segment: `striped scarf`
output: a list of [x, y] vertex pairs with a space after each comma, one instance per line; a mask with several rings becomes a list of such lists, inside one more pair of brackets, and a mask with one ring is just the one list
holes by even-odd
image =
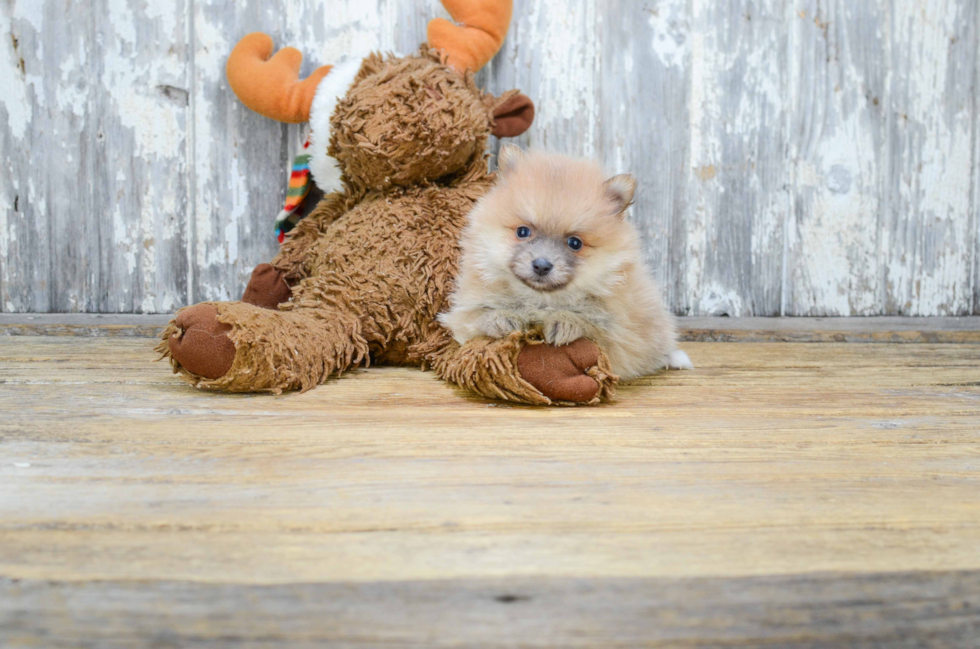
[[280, 244], [284, 241], [285, 235], [294, 228], [302, 216], [295, 214], [312, 189], [313, 182], [309, 167], [310, 160], [312, 156], [306, 152], [310, 145], [310, 140], [308, 137], [303, 146], [304, 152], [295, 158], [291, 170], [284, 208], [276, 218], [275, 227], [276, 235]]

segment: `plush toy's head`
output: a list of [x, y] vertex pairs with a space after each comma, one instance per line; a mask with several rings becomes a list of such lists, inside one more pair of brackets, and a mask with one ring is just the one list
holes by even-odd
[[403, 57], [373, 54], [336, 66], [323, 66], [302, 82], [298, 76], [301, 54], [289, 47], [272, 56], [272, 39], [262, 34], [250, 34], [237, 45], [228, 62], [228, 77], [233, 90], [250, 109], [282, 122], [311, 122], [309, 169], [323, 191], [339, 190], [341, 172], [353, 184], [372, 190], [440, 179], [459, 171], [483, 155], [490, 133], [506, 138], [523, 133], [532, 123], [535, 109], [529, 99], [512, 90], [498, 99], [477, 89], [472, 75], [499, 50], [511, 19], [512, 0], [442, 0], [461, 27], [438, 18], [429, 23], [429, 42], [415, 55]]
[[435, 180], [459, 171], [476, 156], [482, 158], [488, 136], [508, 120], [494, 120], [495, 111], [514, 99], [509, 95], [502, 101], [483, 93], [474, 85], [471, 74], [461, 75], [441, 63], [438, 55], [424, 50], [414, 56], [384, 59], [376, 54], [366, 58], [355, 81], [332, 113], [330, 124], [331, 135], [328, 153], [339, 162], [341, 168], [350, 179], [371, 189]]

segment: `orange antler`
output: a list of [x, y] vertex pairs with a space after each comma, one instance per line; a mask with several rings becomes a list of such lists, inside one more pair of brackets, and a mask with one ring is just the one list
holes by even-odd
[[512, 0], [442, 0], [442, 4], [460, 25], [456, 25], [442, 18], [433, 19], [428, 26], [428, 41], [430, 46], [446, 53], [449, 65], [461, 72], [479, 70], [497, 53], [502, 45], [511, 21], [513, 6]]
[[320, 67], [304, 80], [299, 80], [299, 71], [303, 56], [299, 51], [288, 46], [272, 56], [274, 44], [270, 36], [261, 33], [252, 33], [241, 39], [230, 55], [226, 69], [227, 78], [232, 89], [242, 102], [253, 111], [280, 122], [297, 123], [308, 121], [312, 102], [318, 83], [331, 71], [331, 66]]

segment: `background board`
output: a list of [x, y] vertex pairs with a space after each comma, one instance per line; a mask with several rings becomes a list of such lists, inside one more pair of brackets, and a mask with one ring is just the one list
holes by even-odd
[[[495, 94], [516, 86], [536, 100], [539, 119], [521, 143], [602, 159], [611, 172], [633, 171], [641, 182], [634, 212], [650, 263], [661, 278], [674, 311], [689, 315], [980, 315], [978, 79], [980, 13], [974, 0], [515, 0], [515, 20], [504, 48], [479, 78]], [[303, 137], [300, 127], [286, 127], [252, 114], [238, 103], [224, 80], [223, 67], [231, 47], [243, 34], [260, 29], [307, 54], [306, 70], [363, 49], [411, 51], [423, 40], [427, 19], [445, 12], [435, 0], [0, 0], [0, 312], [167, 312], [201, 299], [238, 299], [253, 265], [270, 259], [277, 249], [271, 226], [283, 198], [288, 162]]]

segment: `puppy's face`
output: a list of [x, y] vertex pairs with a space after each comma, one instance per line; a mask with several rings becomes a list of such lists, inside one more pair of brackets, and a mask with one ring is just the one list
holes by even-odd
[[618, 274], [637, 258], [634, 230], [624, 219], [624, 212], [632, 200], [635, 182], [631, 176], [623, 175], [607, 180], [601, 169], [593, 163], [538, 153], [524, 154], [516, 146], [505, 146], [499, 155], [500, 180], [493, 190], [484, 197], [471, 214], [464, 246], [466, 254], [474, 256], [478, 270], [488, 282], [507, 279], [539, 292], [552, 293], [575, 288], [598, 294], [604, 293], [618, 278]]
[[539, 220], [534, 219], [535, 223], [514, 228], [514, 238], [509, 263], [510, 269], [516, 277], [528, 287], [541, 291], [552, 291], [564, 288], [573, 280], [580, 257], [576, 254], [581, 252], [584, 243], [579, 234], [568, 232], [565, 239], [553, 228], [542, 228]]

